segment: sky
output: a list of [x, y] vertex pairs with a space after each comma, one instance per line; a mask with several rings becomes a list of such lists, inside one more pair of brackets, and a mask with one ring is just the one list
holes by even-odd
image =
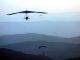
[[3, 35], [7, 35], [20, 34], [34, 33], [42, 34], [56, 36], [63, 37], [67, 38], [80, 36], [80, 22], [72, 22], [66, 21], [68, 22], [64, 22], [60, 21], [62, 22], [56, 22], [45, 21], [41, 22], [31, 22], [33, 23], [27, 22], [4, 22], [0, 23], [0, 36]]
[[[24, 16], [24, 14], [20, 15], [22, 14], [18, 14], [13, 16], [7, 16], [6, 14], [10, 13], [17, 12], [25, 10], [41, 11], [43, 11], [49, 13], [46, 15], [41, 16], [38, 14], [29, 14], [29, 18], [30, 17], [32, 21], [41, 21], [46, 20], [53, 21], [57, 20], [55, 21], [67, 21], [65, 20], [70, 21], [71, 20], [72, 21], [76, 21], [74, 20], [78, 21], [76, 20], [80, 21], [80, 0], [0, 0], [0, 22], [14, 22], [12, 21], [17, 22], [15, 21], [20, 22], [21, 20], [21, 23], [24, 19], [25, 14]], [[59, 20], [57, 19], [54, 18], [59, 18]]]
[[[71, 36], [72, 37], [74, 35], [74, 36], [80, 36], [80, 24], [79, 24], [80, 23], [80, 0], [0, 0], [0, 24], [1, 26], [0, 26], [0, 29], [3, 29], [0, 31], [1, 34], [0, 35], [3, 35], [4, 34], [5, 35], [5, 34], [11, 33], [13, 31], [14, 34], [15, 32], [18, 33], [19, 32], [20, 33], [21, 31], [24, 31], [24, 32], [22, 32], [23, 34], [24, 32], [26, 33], [27, 31], [26, 30], [28, 29], [29, 32], [32, 32], [31, 30], [29, 30], [29, 28], [27, 28], [27, 24], [26, 24], [26, 27], [24, 28], [24, 27], [22, 27], [23, 25], [20, 25], [21, 27], [23, 28], [22, 30], [20, 29], [20, 32], [19, 32], [19, 30], [17, 29], [18, 27], [17, 27], [17, 23], [16, 26], [14, 24], [16, 23], [13, 24], [13, 25], [11, 25], [10, 27], [13, 27], [13, 25], [15, 26], [15, 29], [11, 31], [8, 29], [7, 28], [9, 28], [9, 25], [8, 24], [11, 24], [9, 23], [7, 24], [7, 23], [4, 24], [3, 22], [22, 22], [23, 23], [24, 22], [24, 25], [26, 22], [30, 22], [31, 24], [30, 26], [28, 25], [28, 27], [33, 27], [33, 28], [30, 28], [31, 29], [33, 30], [33, 34], [34, 32], [36, 33], [37, 32], [39, 33], [39, 32], [41, 33], [41, 32], [44, 33], [45, 32], [46, 35], [49, 32], [49, 34], [51, 34], [51, 35], [56, 35], [57, 32], [57, 36], [60, 36], [60, 35], [65, 37], [65, 36], [68, 36], [68, 37]], [[30, 17], [30, 20], [27, 21], [24, 19], [25, 18], [25, 14], [16, 14], [16, 15], [9, 16], [5, 14], [14, 13], [14, 12], [24, 11], [24, 10], [31, 10], [31, 11], [43, 11], [43, 12], [47, 12], [48, 14], [46, 14], [44, 15], [42, 14], [42, 16], [40, 16], [40, 14], [28, 14], [29, 17]], [[53, 23], [54, 27], [51, 26], [51, 28], [50, 29], [48, 29], [48, 31], [45, 31], [45, 29], [42, 29], [46, 27], [41, 28], [42, 30], [40, 30], [38, 31], [36, 30], [37, 28], [39, 29], [38, 26], [35, 27], [35, 26], [33, 27], [33, 25], [32, 26], [33, 22], [40, 22], [40, 23], [45, 21], [53, 22], [56, 21], [56, 24], [55, 25]], [[75, 23], [73, 21], [75, 21], [78, 22], [78, 24], [77, 23]], [[72, 21], [72, 23], [68, 23], [69, 21], [71, 22]], [[60, 22], [61, 24], [58, 24]], [[63, 25], [61, 25], [63, 23]], [[26, 28], [26, 30], [24, 30]], [[45, 25], [45, 24], [42, 24]], [[68, 22], [66, 23], [66, 22]], [[36, 28], [36, 27], [38, 27]], [[54, 28], [54, 27], [56, 27]], [[60, 28], [60, 27], [62, 27]], [[56, 30], [56, 29], [58, 29]], [[62, 22], [61, 22], [62, 21]], [[78, 22], [79, 21], [79, 22]], [[32, 23], [31, 22], [32, 22]], [[65, 22], [65, 23], [64, 23]], [[50, 26], [49, 26], [50, 27]], [[46, 28], [47, 29], [47, 28]], [[15, 29], [16, 29], [16, 30]], [[52, 30], [51, 30], [52, 29]], [[3, 32], [4, 31], [4, 32]], [[53, 33], [52, 33], [53, 32]]]

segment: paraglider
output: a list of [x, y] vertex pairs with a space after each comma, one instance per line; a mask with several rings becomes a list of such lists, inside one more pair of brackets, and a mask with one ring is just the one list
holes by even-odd
[[45, 48], [46, 50], [47, 46], [39, 46], [38, 48], [41, 52], [42, 55], [45, 55]]
[[39, 46], [38, 49], [40, 49], [44, 47], [45, 48], [47, 48], [47, 46]]

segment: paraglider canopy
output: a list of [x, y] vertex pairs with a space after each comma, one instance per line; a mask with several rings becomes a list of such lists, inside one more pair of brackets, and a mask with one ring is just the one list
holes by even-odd
[[45, 55], [45, 48], [47, 48], [47, 46], [39, 46], [38, 49], [40, 49], [41, 53], [41, 55]]
[[38, 49], [45, 48], [47, 48], [47, 46], [39, 46]]

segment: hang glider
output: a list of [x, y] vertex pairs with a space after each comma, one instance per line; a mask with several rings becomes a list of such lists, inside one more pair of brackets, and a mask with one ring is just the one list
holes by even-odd
[[26, 14], [25, 20], [26, 19], [27, 21], [29, 18], [27, 15], [29, 13], [36, 13], [47, 14], [46, 12], [43, 12], [31, 11], [26, 10], [26, 11], [17, 12], [8, 14], [6, 15], [12, 15], [22, 13]]

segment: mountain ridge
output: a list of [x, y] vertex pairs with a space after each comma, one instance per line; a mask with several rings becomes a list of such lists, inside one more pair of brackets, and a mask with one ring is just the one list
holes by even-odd
[[[76, 44], [80, 44], [80, 37], [66, 38], [55, 36], [47, 35], [34, 33], [29, 33], [25, 34], [21, 34], [11, 35], [0, 36], [0, 40], [1, 44], [0, 45], [2, 44], [3, 45], [7, 43], [7, 44], [19, 42], [28, 41], [39, 41], [43, 40], [41, 41], [54, 42], [60, 42], [69, 43]], [[76, 40], [77, 40], [77, 41], [76, 42]]]

